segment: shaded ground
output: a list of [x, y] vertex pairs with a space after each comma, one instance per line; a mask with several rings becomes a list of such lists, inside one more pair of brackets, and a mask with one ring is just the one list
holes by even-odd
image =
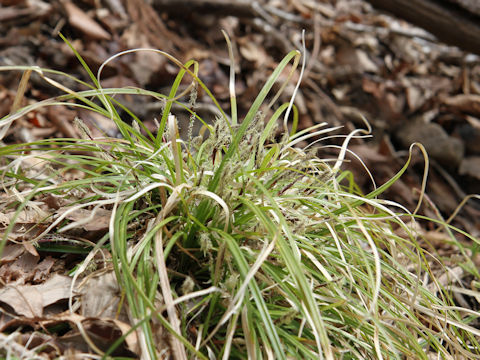
[[[227, 111], [230, 105], [228, 86], [229, 58], [221, 28], [228, 33], [233, 41], [237, 75], [236, 85], [240, 116], [244, 114], [267, 78], [285, 54], [294, 49], [301, 49], [301, 30], [306, 29], [305, 37], [308, 61], [296, 103], [300, 114], [300, 129], [324, 122], [332, 126], [343, 125], [339, 133], [344, 134], [356, 127], [365, 127], [362, 115], [373, 125], [373, 139], [355, 139], [350, 148], [363, 159], [380, 185], [390, 178], [405, 164], [411, 142], [422, 142], [430, 155], [428, 197], [421, 211], [431, 217], [450, 216], [466, 195], [480, 192], [480, 61], [478, 57], [440, 43], [431, 35], [404, 22], [373, 11], [370, 5], [362, 1], [260, 1], [256, 7], [247, 2], [223, 3], [215, 7], [200, 6], [201, 2], [154, 1], [154, 9], [143, 0], [77, 1], [11, 1], [2, 1], [0, 9], [0, 65], [33, 65], [60, 70], [89, 81], [87, 75], [70, 49], [58, 36], [59, 31], [69, 38], [95, 74], [106, 59], [121, 51], [133, 48], [157, 48], [172, 54], [184, 62], [193, 58], [200, 62], [200, 77]], [[47, 315], [63, 309], [70, 294], [70, 278], [53, 274], [62, 269], [71, 270], [78, 259], [76, 254], [59, 257], [52, 253], [39, 254], [33, 246], [10, 244], [3, 253], [0, 274], [3, 283], [17, 283], [29, 297], [43, 299], [20, 307], [16, 291], [1, 290], [1, 301], [5, 305], [0, 324], [2, 332], [18, 328], [61, 327], [60, 340], [26, 335], [33, 347], [45, 341], [50, 344], [44, 352], [56, 356], [68, 348], [87, 352], [88, 348], [79, 333], [69, 331], [80, 315], [69, 315], [50, 320]], [[103, 87], [139, 86], [167, 94], [178, 70], [160, 56], [142, 52], [123, 56], [109, 63], [102, 71]], [[65, 137], [79, 136], [71, 123], [79, 115], [97, 134], [100, 129], [113, 137], [118, 135], [108, 119], [63, 108], [52, 107], [32, 114], [13, 125], [4, 139], [5, 144], [29, 141], [50, 136]], [[418, 199], [424, 165], [422, 156], [417, 154], [412, 169], [384, 195], [413, 209]], [[90, 333], [103, 337], [107, 328], [111, 331], [109, 337], [99, 339], [106, 347], [125, 330], [122, 322], [103, 321], [97, 318], [100, 304], [82, 309], [84, 325]], [[154, 119], [162, 112], [162, 103], [139, 97], [124, 97], [120, 100], [154, 130]], [[21, 74], [3, 71], [0, 75], [0, 117], [9, 114]], [[480, 233], [480, 207], [470, 200], [452, 222], [477, 237]], [[57, 94], [38, 76], [32, 76], [26, 101], [35, 102]], [[359, 162], [353, 158], [345, 167], [353, 171], [360, 186], [366, 191], [372, 190], [372, 184]], [[216, 114], [207, 96], [199, 91], [195, 110], [213, 120]], [[91, 242], [107, 228], [108, 213], [84, 230]], [[337, 149], [327, 146], [340, 144], [340, 140], [321, 141], [317, 152], [323, 157], [334, 157]], [[108, 276], [98, 279], [111, 288], [104, 298], [115, 298], [118, 290]], [[128, 355], [134, 345], [127, 340], [117, 355]], [[77, 91], [77, 84], [59, 75], [56, 80]], [[291, 84], [281, 101], [287, 102], [294, 89]], [[24, 225], [35, 223], [36, 219], [25, 214]], [[2, 224], [8, 224], [9, 216], [0, 212]], [[39, 321], [26, 320], [39, 316]], [[44, 199], [53, 203], [59, 199]]]

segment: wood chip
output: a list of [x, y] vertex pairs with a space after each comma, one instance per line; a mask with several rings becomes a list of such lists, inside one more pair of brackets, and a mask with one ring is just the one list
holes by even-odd
[[71, 25], [82, 32], [86, 35], [94, 39], [99, 40], [111, 40], [111, 35], [106, 31], [95, 21], [82, 10], [75, 5], [69, 1], [64, 1], [63, 4], [65, 10], [67, 14], [68, 20]]

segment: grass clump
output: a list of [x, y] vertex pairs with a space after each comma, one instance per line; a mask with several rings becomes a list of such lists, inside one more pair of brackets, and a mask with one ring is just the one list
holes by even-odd
[[[108, 89], [101, 87], [100, 76], [91, 75], [93, 84], [89, 90], [74, 92], [51, 80], [46, 69], [14, 67], [1, 69], [34, 71], [67, 94], [16, 111], [0, 121], [4, 130], [15, 120], [40, 107], [60, 104], [88, 109], [113, 119], [123, 138], [93, 137], [80, 119], [76, 124], [83, 137], [76, 139], [48, 139], [2, 147], [2, 208], [19, 216], [24, 209], [43, 213], [43, 221], [23, 235], [41, 248], [46, 235], [68, 233], [94, 219], [98, 209], [111, 211], [109, 229], [72, 273], [75, 279], [82, 277], [97, 252], [107, 250], [112, 256], [107, 265], [114, 271], [128, 310], [130, 326], [138, 338], [138, 352], [145, 358], [209, 359], [273, 358], [278, 359], [430, 359], [433, 354], [443, 359], [479, 357], [478, 330], [470, 324], [479, 314], [456, 304], [449, 283], [439, 283], [431, 267], [433, 256], [421, 248], [415, 233], [405, 221], [414, 217], [398, 204], [376, 198], [404, 172], [408, 164], [390, 181], [366, 196], [356, 192], [353, 179], [348, 186], [340, 185], [349, 175], [339, 170], [348, 142], [357, 132], [347, 136], [334, 166], [294, 145], [313, 136], [322, 136], [331, 130], [324, 124], [296, 133], [297, 111], [291, 104], [284, 104], [271, 111], [275, 101], [265, 104], [267, 97], [282, 71], [293, 61], [291, 75], [299, 63], [301, 53], [292, 50], [278, 65], [241, 122], [237, 118], [235, 92], [231, 85], [232, 114], [228, 117], [199, 78], [196, 61], [183, 63], [157, 50], [180, 68], [169, 95], [134, 88]], [[155, 97], [166, 103], [156, 133], [152, 133], [131, 113], [114, 98], [115, 94], [135, 94]], [[199, 86], [209, 94], [222, 115], [209, 125], [181, 101]], [[176, 117], [170, 113], [172, 102], [181, 105], [208, 129], [208, 137], [180, 139]], [[41, 201], [49, 194], [63, 199], [68, 203], [66, 211], [54, 218]], [[466, 255], [461, 261], [465, 271], [478, 280], [478, 273]], [[69, 214], [88, 209], [91, 216], [78, 221], [67, 220]], [[274, 140], [277, 124], [283, 115], [285, 132], [279, 141]], [[3, 232], [3, 245], [11, 238], [15, 220]], [[179, 85], [187, 76], [192, 84], [179, 94]], [[294, 128], [289, 132], [285, 124], [293, 109]], [[132, 126], [119, 116], [119, 109], [131, 116]], [[106, 351], [95, 349], [101, 356], [108, 356], [117, 344]], [[449, 241], [459, 245], [448, 227]], [[71, 312], [74, 308], [78, 299], [71, 299]]]

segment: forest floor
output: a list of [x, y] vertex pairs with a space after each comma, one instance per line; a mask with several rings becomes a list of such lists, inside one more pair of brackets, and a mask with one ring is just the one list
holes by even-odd
[[[346, 134], [356, 128], [365, 127], [364, 118], [373, 126], [372, 137], [352, 140], [350, 150], [359, 156], [371, 171], [376, 184], [383, 184], [398, 172], [406, 162], [410, 145], [415, 142], [423, 143], [428, 153], [430, 162], [426, 195], [420, 213], [430, 217], [448, 219], [468, 195], [480, 193], [480, 58], [439, 42], [430, 34], [401, 20], [376, 11], [366, 2], [354, 0], [311, 1], [263, 0], [255, 3], [227, 1], [213, 7], [204, 1], [159, 0], [150, 5], [145, 0], [73, 1], [8, 0], [0, 4], [0, 66], [31, 65], [62, 71], [88, 82], [88, 75], [59, 33], [69, 40], [95, 74], [104, 61], [119, 52], [134, 48], [156, 48], [175, 56], [183, 62], [193, 59], [199, 61], [199, 77], [212, 92], [227, 113], [230, 107], [228, 49], [221, 30], [225, 30], [232, 40], [236, 74], [236, 92], [240, 119], [245, 115], [256, 95], [284, 55], [294, 49], [302, 50], [302, 32], [304, 28], [307, 64], [296, 99], [299, 115], [299, 130], [324, 122], [331, 126], [342, 126], [336, 134]], [[3, 308], [0, 318], [0, 332], [38, 327], [30, 317], [39, 313], [54, 314], [63, 309], [70, 294], [65, 278], [56, 276], [64, 268], [71, 269], [79, 255], [40, 254], [33, 246], [11, 242], [5, 246], [0, 263], [0, 298]], [[103, 133], [118, 138], [117, 128], [109, 119], [87, 111], [54, 106], [35, 111], [13, 123], [3, 139], [4, 145], [26, 142], [52, 137], [81, 137], [72, 122], [77, 116], [86, 123], [94, 136]], [[103, 70], [101, 82], [103, 87], [135, 86], [167, 94], [178, 70], [164, 58], [152, 53], [140, 52], [125, 55], [108, 63]], [[413, 210], [418, 202], [424, 170], [424, 158], [416, 152], [409, 170], [382, 196]], [[145, 97], [122, 95], [118, 98], [152, 130], [164, 104]], [[480, 204], [475, 198], [464, 204], [450, 223], [478, 238], [480, 234]], [[0, 75], [0, 118], [10, 113], [22, 73], [2, 71]], [[38, 75], [32, 73], [23, 106], [60, 94]], [[352, 155], [342, 168], [352, 171], [358, 184], [366, 194], [373, 189], [373, 184], [361, 163]], [[80, 333], [69, 334], [48, 343], [53, 348], [73, 348], [86, 352], [88, 347]], [[206, 93], [199, 91], [195, 111], [212, 121], [218, 115]], [[336, 157], [341, 140], [333, 138], [317, 144], [316, 152], [321, 158]], [[83, 229], [91, 240], [108, 229], [108, 213]], [[4, 286], [11, 283], [21, 286], [28, 298], [42, 294], [43, 302], [27, 304]], [[445, 255], [451, 250], [448, 244], [436, 239], [431, 225], [425, 225], [421, 232]], [[469, 247], [474, 261], [480, 267], [480, 250], [465, 239], [461, 239]], [[49, 328], [74, 320], [65, 315], [40, 326]], [[68, 88], [81, 91], [79, 84], [62, 77], [51, 76]], [[9, 222], [8, 210], [0, 208], [0, 227], [6, 228]], [[39, 335], [34, 339], [25, 331], [25, 342], [32, 341], [31, 347], [46, 340]], [[111, 323], [112, 339], [102, 339], [108, 344], [118, 337], [119, 325]], [[293, 85], [287, 87], [280, 101], [288, 102], [295, 89]], [[36, 221], [33, 214], [25, 213], [22, 222], [26, 226]], [[90, 329], [104, 331], [105, 323], [90, 324]], [[186, 135], [187, 127], [185, 122], [180, 131]], [[45, 197], [45, 201], [54, 202], [59, 200]]]

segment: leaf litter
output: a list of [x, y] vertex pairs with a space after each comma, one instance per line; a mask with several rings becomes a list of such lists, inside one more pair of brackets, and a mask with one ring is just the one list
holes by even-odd
[[[131, 47], [153, 47], [169, 52], [183, 60], [193, 57], [200, 61], [200, 75], [225, 109], [229, 108], [227, 65], [228, 58], [220, 28], [226, 29], [235, 42], [235, 56], [238, 60], [237, 93], [240, 114], [245, 111], [283, 54], [299, 46], [300, 28], [307, 27], [307, 47], [315, 56], [310, 59], [308, 75], [303, 80], [298, 97], [301, 129], [324, 121], [350, 129], [359, 125], [359, 115], [367, 117], [375, 127], [374, 142], [355, 139], [353, 149], [373, 172], [376, 182], [382, 184], [402, 166], [408, 146], [415, 141], [424, 143], [434, 163], [427, 193], [430, 199], [422, 210], [433, 217], [449, 216], [466, 194], [480, 192], [479, 162], [480, 154], [480, 60], [475, 56], [437, 42], [428, 33], [375, 11], [363, 1], [261, 1], [258, 9], [236, 8], [227, 2], [210, 13], [177, 13], [171, 0], [156, 9], [141, 0], [83, 2], [78, 6], [69, 1], [24, 1], [18, 0], [0, 8], [2, 42], [1, 65], [37, 64], [43, 67], [65, 69], [81, 78], [85, 76], [71, 53], [56, 35], [59, 30], [75, 40], [74, 45], [95, 71], [107, 57]], [[0, 228], [3, 233], [14, 216], [17, 220], [0, 259], [0, 287], [1, 329], [12, 331], [27, 326], [34, 330], [18, 333], [17, 340], [26, 350], [44, 346], [43, 355], [52, 358], [65, 354], [90, 353], [93, 346], [105, 352], [117, 338], [129, 333], [115, 355], [135, 356], [139, 345], [126, 314], [118, 311], [121, 292], [114, 279], [108, 254], [96, 256], [94, 269], [87, 269], [84, 278], [73, 283], [67, 273], [81, 261], [74, 254], [59, 255], [50, 248], [41, 249], [44, 242], [65, 243], [80, 241], [93, 246], [108, 230], [111, 209], [77, 209], [64, 217], [78, 225], [67, 231], [63, 239], [52, 237], [33, 245], [29, 242], [69, 209], [68, 202], [50, 196], [35, 200], [35, 207], [16, 214], [9, 206], [11, 194], [2, 193], [0, 199]], [[106, 68], [104, 85], [122, 83], [165, 91], [177, 73], [162, 58], [146, 53], [136, 53], [112, 63]], [[13, 124], [4, 141], [7, 145], [49, 137], [81, 137], [73, 125], [76, 110], [52, 106]], [[425, 248], [451, 261], [449, 268], [433, 268], [444, 287], [454, 281], [459, 288], [469, 288], [468, 277], [455, 263], [455, 254], [443, 234], [435, 229], [418, 228], [419, 234], [426, 239]], [[422, 168], [420, 158], [415, 166], [385, 194], [412, 209], [417, 202]], [[152, 129], [162, 106], [137, 97], [118, 95]], [[19, 78], [9, 73], [0, 73], [0, 116], [10, 112]], [[468, 202], [453, 222], [477, 237], [480, 233], [480, 207]], [[104, 134], [118, 136], [108, 118], [79, 112], [95, 137]], [[33, 103], [54, 95], [37, 76], [32, 76], [26, 101]], [[362, 167], [352, 156], [344, 167], [355, 173], [366, 193], [372, 186]], [[23, 164], [36, 174], [45, 170], [42, 161], [33, 156]], [[38, 331], [49, 327], [64, 327], [56, 336]], [[207, 96], [200, 92], [198, 102], [209, 112]], [[470, 302], [472, 297], [458, 292], [459, 301]], [[78, 305], [73, 314], [67, 304], [74, 299]], [[62, 83], [76, 90], [83, 88], [77, 84]], [[332, 153], [332, 148], [322, 148], [319, 152]], [[76, 177], [74, 170], [61, 176]], [[6, 166], [10, 159], [2, 159], [1, 166]], [[284, 101], [292, 94], [286, 90]], [[43, 26], [49, 31], [37, 32]], [[187, 131], [185, 123], [179, 131]], [[478, 299], [471, 307], [478, 308]], [[72, 201], [81, 194], [73, 194]]]

